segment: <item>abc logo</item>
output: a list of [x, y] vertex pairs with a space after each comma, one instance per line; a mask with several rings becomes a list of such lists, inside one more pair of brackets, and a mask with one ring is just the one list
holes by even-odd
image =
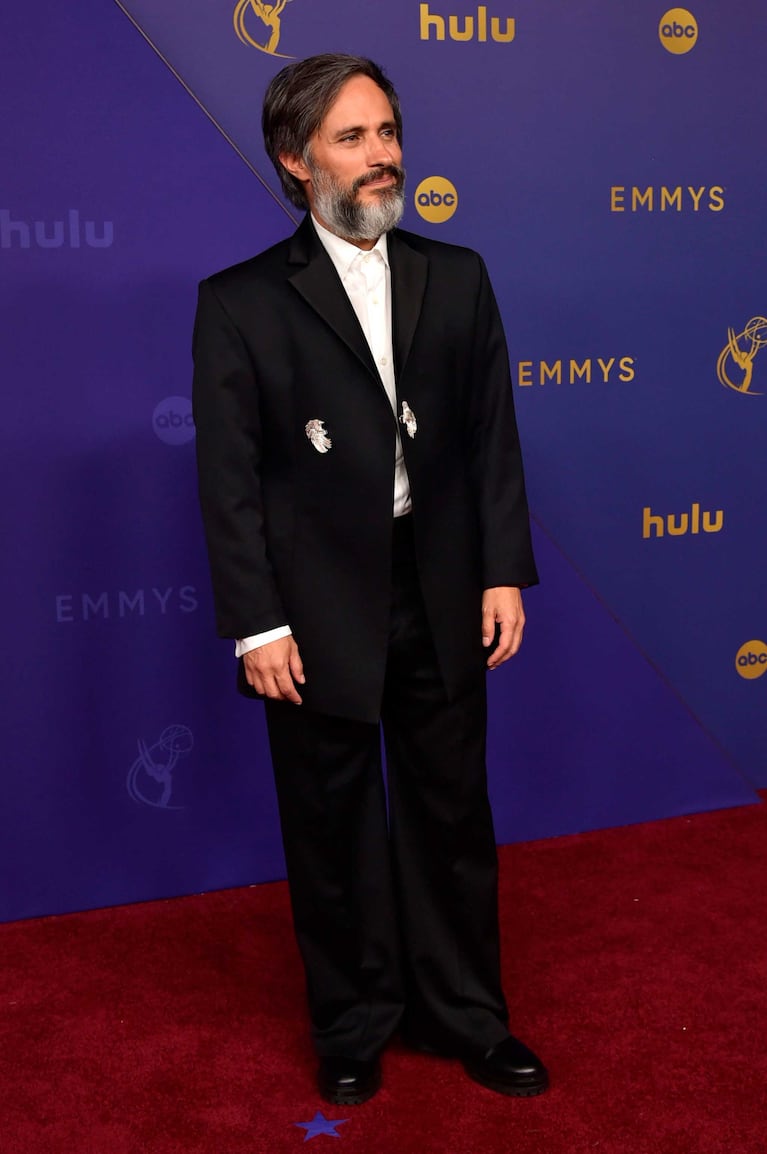
[[696, 44], [698, 35], [698, 26], [695, 18], [690, 11], [684, 8], [672, 8], [665, 13], [660, 22], [659, 29], [660, 40], [665, 49], [673, 54], [684, 54], [690, 51]]
[[154, 409], [152, 420], [152, 424], [154, 431], [160, 440], [167, 444], [177, 446], [191, 441], [195, 434], [191, 403], [188, 398], [179, 396], [170, 396], [162, 400]]
[[422, 180], [415, 191], [414, 200], [417, 211], [423, 218], [431, 223], [443, 223], [452, 217], [456, 210], [458, 203], [458, 195], [455, 186], [446, 178], [438, 176], [433, 176]]
[[738, 651], [735, 663], [738, 674], [745, 679], [752, 680], [760, 677], [767, 672], [767, 644], [759, 640], [754, 640], [744, 644]]

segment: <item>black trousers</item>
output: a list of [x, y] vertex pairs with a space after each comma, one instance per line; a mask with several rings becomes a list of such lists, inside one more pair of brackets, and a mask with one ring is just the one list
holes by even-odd
[[475, 688], [459, 700], [447, 702], [419, 588], [409, 517], [395, 520], [390, 633], [382, 714], [388, 785], [388, 821], [379, 726], [313, 713], [289, 703], [266, 702], [267, 722], [276, 783], [296, 935], [304, 964], [313, 1037], [318, 1054], [368, 1059], [377, 1055], [400, 1023], [411, 1034], [447, 1050], [484, 1052], [507, 1036], [507, 1011], [500, 983], [496, 846], [487, 792], [485, 758], [486, 704], [484, 672], [479, 674]]

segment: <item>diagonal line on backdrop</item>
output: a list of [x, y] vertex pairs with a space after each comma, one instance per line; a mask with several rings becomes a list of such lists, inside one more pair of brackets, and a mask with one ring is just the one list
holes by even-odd
[[754, 783], [740, 767], [733, 756], [696, 713], [662, 668], [648, 653], [629, 628], [587, 578], [582, 569], [577, 565], [538, 517], [531, 511], [531, 520], [545, 536], [574, 572], [651, 668], [656, 675], [680, 703], [696, 725], [701, 729], [751, 791], [756, 794], [756, 787]]
[[272, 198], [285, 213], [295, 226], [299, 221], [274, 192], [270, 186], [244, 154], [237, 145], [202, 102], [152, 40], [145, 30], [125, 7], [121, 0], [115, 0], [116, 4], [194, 101], [256, 178]]

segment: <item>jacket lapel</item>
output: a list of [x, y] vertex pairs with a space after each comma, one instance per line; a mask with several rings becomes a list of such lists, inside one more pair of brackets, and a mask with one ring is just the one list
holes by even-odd
[[380, 377], [362, 329], [350, 301], [331, 260], [316, 234], [308, 214], [292, 238], [288, 257], [289, 263], [295, 267], [289, 278], [290, 282], [308, 304], [340, 337], [380, 384]]
[[395, 366], [398, 381], [403, 374], [419, 318], [428, 275], [428, 259], [409, 245], [398, 232], [394, 231], [388, 236], [388, 250], [392, 273], [392, 317]]

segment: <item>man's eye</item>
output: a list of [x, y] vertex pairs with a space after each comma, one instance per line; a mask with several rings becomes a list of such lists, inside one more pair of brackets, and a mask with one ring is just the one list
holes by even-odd
[[357, 140], [357, 134], [348, 134], [341, 138], [341, 142], [348, 142]]

